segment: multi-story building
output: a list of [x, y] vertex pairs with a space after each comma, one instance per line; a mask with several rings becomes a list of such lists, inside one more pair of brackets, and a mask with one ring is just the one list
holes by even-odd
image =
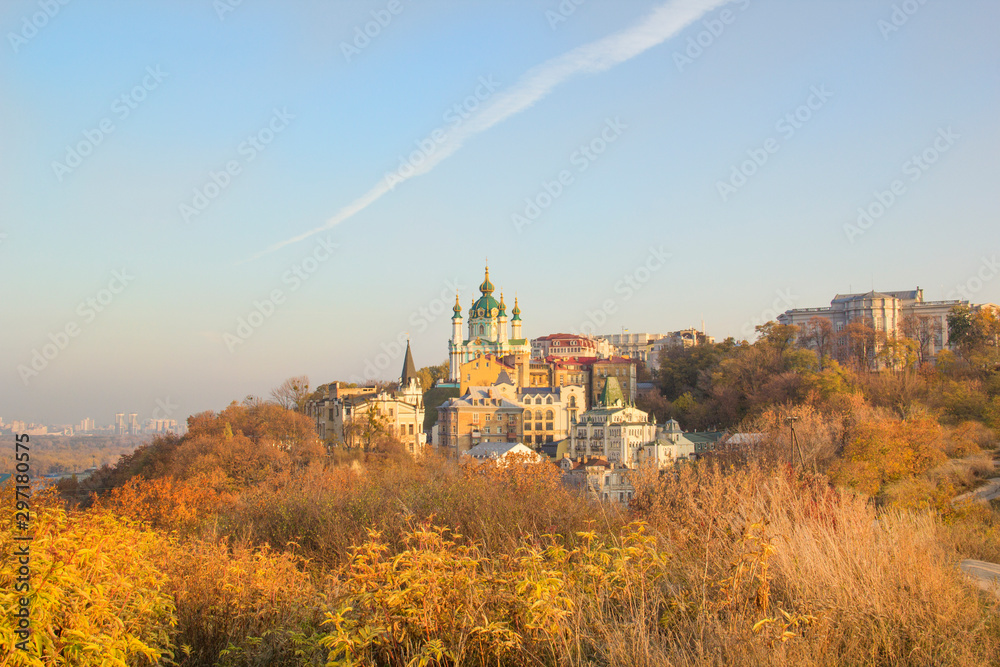
[[586, 388], [576, 385], [550, 388], [521, 388], [516, 395], [517, 403], [523, 408], [523, 443], [538, 448], [541, 444], [562, 440], [569, 437], [572, 427], [586, 408]]
[[642, 447], [656, 440], [656, 426], [647, 413], [626, 402], [617, 377], [612, 375], [607, 377], [600, 395], [594, 406], [581, 415], [576, 425], [571, 430], [569, 452], [570, 458], [599, 457], [631, 468], [639, 462]]
[[658, 365], [660, 352], [665, 348], [680, 347], [691, 347], [715, 342], [714, 338], [705, 334], [703, 330], [691, 328], [662, 334], [658, 333], [626, 333], [601, 335], [599, 338], [606, 340], [612, 345], [617, 355], [624, 356], [642, 361], [651, 369]]
[[560, 357], [551, 359], [550, 363], [552, 370], [552, 386], [557, 387], [576, 385], [586, 388], [590, 386], [591, 368], [595, 358]]
[[563, 483], [584, 493], [592, 499], [624, 503], [628, 503], [634, 495], [634, 488], [630, 478], [632, 471], [627, 467], [598, 457], [582, 458], [576, 461], [567, 457], [562, 459], [559, 464], [563, 472]]
[[408, 342], [399, 384], [394, 391], [379, 391], [374, 387], [343, 387], [338, 381], [317, 388], [316, 396], [306, 402], [306, 414], [314, 419], [319, 436], [326, 441], [342, 442], [348, 446], [357, 446], [360, 440], [359, 429], [351, 426], [363, 424], [374, 410], [389, 434], [399, 440], [410, 454], [420, 456], [427, 441], [423, 428], [424, 416], [423, 394]]
[[622, 393], [624, 402], [630, 404], [635, 402], [637, 395], [637, 368], [640, 360], [623, 357], [613, 357], [606, 359], [595, 360], [591, 365], [590, 405], [598, 405], [599, 397], [606, 385], [606, 379], [612, 377], [616, 378], [619, 389]]
[[461, 397], [449, 399], [437, 409], [439, 414], [435, 443], [447, 451], [458, 454], [481, 443], [496, 442], [521, 442], [536, 449], [543, 444], [565, 439], [580, 414], [585, 410], [586, 392], [585, 387], [518, 387], [504, 375], [502, 382], [486, 387], [472, 387]]
[[828, 307], [791, 309], [778, 316], [779, 324], [802, 326], [815, 317], [825, 319], [831, 323], [833, 332], [839, 332], [852, 322], [864, 322], [891, 338], [900, 337], [907, 334], [907, 327], [916, 327], [928, 334], [925, 353], [932, 355], [949, 347], [947, 316], [954, 306], [968, 306], [975, 310], [985, 307], [997, 308], [994, 304], [973, 305], [961, 300], [924, 301], [923, 290], [918, 287], [914, 290], [886, 292], [872, 291], [865, 293], [837, 294]]
[[586, 357], [605, 358], [611, 356], [614, 350], [611, 343], [605, 339], [571, 334], [557, 333], [531, 340], [531, 358], [540, 360], [555, 357]]
[[461, 397], [449, 399], [438, 408], [438, 418], [435, 443], [441, 450], [453, 455], [459, 455], [482, 443], [497, 442], [521, 442], [523, 437], [522, 422], [522, 408], [516, 401], [514, 384], [503, 384], [485, 387], [472, 387]]
[[453, 330], [449, 346], [449, 380], [454, 383], [460, 382], [461, 365], [490, 353], [497, 358], [510, 354], [522, 354], [530, 357], [530, 345], [521, 335], [521, 313], [516, 297], [508, 332], [508, 318], [502, 292], [498, 302], [492, 295], [495, 289], [489, 278], [489, 270], [487, 265], [484, 280], [480, 286], [481, 298], [473, 301], [468, 312], [468, 338], [463, 338], [463, 316], [458, 293], [453, 310], [452, 324]]

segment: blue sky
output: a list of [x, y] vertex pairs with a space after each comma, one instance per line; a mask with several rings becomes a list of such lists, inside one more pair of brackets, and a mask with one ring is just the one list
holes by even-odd
[[[547, 1], [499, 2], [186, 0], [166, 2], [11, 0], [0, 5], [0, 198], [0, 416], [7, 420], [109, 422], [118, 410], [149, 416], [165, 401], [178, 418], [268, 390], [286, 377], [306, 373], [314, 384], [372, 374], [391, 379], [403, 363], [395, 342], [409, 332], [418, 366], [444, 361], [455, 287], [467, 307], [488, 256], [494, 284], [520, 299], [527, 337], [565, 331], [667, 331], [704, 324], [710, 335], [742, 337], [773, 310], [825, 305], [836, 292], [923, 287], [927, 299], [957, 298], [959, 285], [977, 302], [1000, 302], [1000, 280], [989, 279], [997, 249], [1000, 58], [1000, 5], [994, 2], [892, 1], [567, 2]], [[622, 35], [627, 47], [655, 18], [684, 14], [686, 27], [605, 64], [549, 77], [572, 54]], [[450, 154], [425, 172], [397, 184], [331, 228], [269, 252], [277, 245], [324, 225], [399, 169], [421, 143]], [[525, 79], [540, 70], [547, 78], [541, 95]], [[500, 111], [532, 91], [537, 94], [514, 113]], [[863, 227], [857, 226], [859, 207], [879, 214]], [[486, 112], [500, 120], [482, 130]], [[477, 107], [463, 119], [453, 108]], [[374, 36], [354, 43], [366, 26]], [[66, 153], [83, 145], [79, 161]]]

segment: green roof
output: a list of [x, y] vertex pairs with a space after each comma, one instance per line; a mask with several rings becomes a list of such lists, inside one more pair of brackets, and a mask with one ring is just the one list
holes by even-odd
[[624, 396], [616, 376], [608, 376], [606, 380], [598, 401], [600, 405], [607, 407], [611, 407], [615, 405], [625, 405]]

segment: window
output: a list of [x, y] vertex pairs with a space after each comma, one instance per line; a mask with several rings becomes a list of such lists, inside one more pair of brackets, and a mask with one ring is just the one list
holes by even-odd
[[415, 425], [411, 424], [409, 426], [409, 435], [414, 435], [414, 426]]
[[547, 410], [545, 416], [546, 420], [552, 420], [554, 416], [554, 414], [552, 410]]
[[488, 426], [487, 425], [484, 429], [484, 433], [489, 434], [490, 432], [490, 427]]
[[491, 421], [492, 419], [492, 415], [490, 414], [486, 414], [485, 417], [485, 421]]
[[551, 395], [547, 397], [546, 402], [548, 404], [552, 404], [552, 397]]
[[552, 422], [546, 422], [546, 426], [545, 430], [549, 431], [553, 430], [553, 426]]
[[528, 431], [532, 430], [532, 426], [531, 422], [525, 422], [524, 427], [525, 430]]
[[541, 420], [543, 419], [542, 412], [541, 410], [537, 410], [535, 413], [535, 419], [537, 420]]
[[472, 418], [473, 423], [479, 423], [479, 416], [481, 416], [477, 413], [476, 413], [474, 414], [473, 415], [473, 420]]

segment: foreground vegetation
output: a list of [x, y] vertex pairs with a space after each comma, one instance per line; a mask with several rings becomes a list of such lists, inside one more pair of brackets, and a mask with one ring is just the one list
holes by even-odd
[[[372, 455], [333, 465], [298, 414], [266, 405], [232, 406], [221, 413], [196, 416], [187, 437], [159, 439], [105, 472], [103, 483], [116, 489], [85, 508], [66, 509], [53, 490], [36, 500], [34, 639], [30, 660], [13, 653], [10, 615], [0, 631], [0, 662], [5, 664], [360, 665], [686, 665], [833, 664], [979, 665], [1000, 663], [1000, 604], [964, 581], [955, 564], [964, 556], [995, 560], [1000, 554], [1000, 522], [988, 505], [964, 505], [947, 511], [878, 506], [861, 493], [834, 487], [826, 476], [730, 451], [711, 461], [637, 475], [633, 508], [590, 504], [564, 488], [551, 464], [458, 466], [453, 460]], [[14, 609], [10, 487], [5, 488], [0, 587], [4, 612]]]

